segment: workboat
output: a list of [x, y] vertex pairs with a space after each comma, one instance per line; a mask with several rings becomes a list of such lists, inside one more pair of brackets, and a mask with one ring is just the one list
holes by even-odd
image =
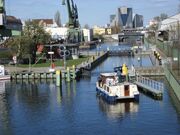
[[96, 84], [96, 88], [97, 94], [101, 96], [105, 99], [110, 102], [114, 102], [120, 100], [130, 99], [134, 99], [138, 101], [139, 99], [139, 92], [136, 84], [133, 83], [126, 80], [122, 81], [120, 81], [118, 74], [115, 72], [111, 72], [113, 73], [101, 73]]

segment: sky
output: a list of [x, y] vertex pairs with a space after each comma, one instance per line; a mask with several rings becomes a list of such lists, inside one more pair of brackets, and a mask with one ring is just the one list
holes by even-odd
[[[78, 8], [79, 15], [79, 19], [81, 26], [83, 26], [87, 23], [90, 27], [91, 26], [97, 25], [102, 26], [110, 22], [110, 15], [116, 13], [118, 7], [120, 7], [124, 6], [133, 8], [133, 13], [135, 13], [140, 14], [144, 16], [144, 24], [147, 25], [149, 21], [150, 20], [154, 17], [160, 15], [161, 13], [165, 13], [169, 16], [175, 15], [177, 13], [178, 9], [178, 5], [180, 4], [180, 0], [74, 0], [74, 3], [76, 3]], [[67, 12], [67, 7], [62, 5], [62, 0], [5, 0], [6, 10], [6, 14], [14, 16], [23, 20], [32, 19], [54, 19], [54, 16], [57, 11], [60, 11], [62, 23], [64, 24], [68, 21]]]

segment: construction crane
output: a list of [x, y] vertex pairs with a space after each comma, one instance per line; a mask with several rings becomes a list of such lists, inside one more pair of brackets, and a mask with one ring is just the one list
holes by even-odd
[[[82, 31], [81, 33], [78, 17], [78, 10], [76, 5], [73, 0], [62, 0], [62, 5], [67, 5], [68, 16], [69, 20], [68, 23], [68, 27], [69, 29], [67, 33], [68, 41], [74, 43], [72, 42], [76, 42], [76, 43], [81, 41], [81, 37], [82, 33], [81, 35]], [[0, 37], [1, 37], [7, 33], [6, 26], [6, 17], [5, 4], [5, 0], [0, 0]]]
[[69, 18], [68, 27], [71, 28], [79, 28], [78, 14], [78, 10], [76, 4], [75, 5], [73, 0], [71, 0], [71, 2], [70, 4], [70, 0], [62, 0], [62, 5], [63, 5], [67, 4], [68, 18]]
[[69, 29], [67, 33], [67, 38], [68, 42], [73, 43], [81, 42], [82, 40], [82, 30], [81, 32], [78, 18], [78, 10], [76, 4], [75, 5], [73, 0], [69, 1], [71, 0], [62, 0], [62, 5], [66, 5], [65, 4], [67, 5], [68, 16], [69, 22], [68, 20], [68, 25]]
[[5, 31], [6, 27], [5, 29], [6, 25], [6, 18], [5, 5], [5, 0], [0, 0], [0, 45], [2, 42], [1, 41], [3, 36], [4, 36], [6, 32]]

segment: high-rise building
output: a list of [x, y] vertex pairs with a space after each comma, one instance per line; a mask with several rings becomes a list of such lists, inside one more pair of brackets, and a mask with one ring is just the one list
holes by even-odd
[[132, 28], [133, 26], [133, 19], [132, 15], [133, 13], [132, 8], [124, 7], [120, 7], [119, 9], [118, 7], [115, 17], [112, 15], [110, 17], [110, 22], [111, 20], [110, 24], [111, 22], [111, 27], [119, 27], [119, 29], [121, 29]]
[[143, 16], [138, 14], [135, 14], [133, 20], [133, 28], [139, 28], [143, 27]]
[[132, 26], [132, 15], [133, 13], [132, 8], [123, 7], [119, 7], [121, 8], [118, 8], [118, 21], [121, 27], [122, 25], [123, 27], [124, 28], [132, 28], [133, 24]]
[[116, 16], [115, 14], [111, 15], [110, 16], [110, 23], [112, 23]]

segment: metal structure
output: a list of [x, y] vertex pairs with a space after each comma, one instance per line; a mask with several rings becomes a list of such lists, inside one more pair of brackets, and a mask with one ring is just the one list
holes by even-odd
[[5, 22], [5, 4], [4, 0], [0, 0], [0, 26], [4, 26]]
[[66, 69], [66, 57], [70, 55], [70, 51], [66, 49], [66, 47], [62, 45], [60, 46], [59, 47], [60, 51], [60, 55], [63, 57], [64, 63], [64, 69]]
[[79, 28], [78, 14], [78, 10], [76, 4], [74, 4], [73, 0], [71, 0], [71, 2], [70, 4], [70, 0], [66, 0], [66, 3], [65, 0], [63, 0], [62, 2], [62, 6], [63, 5], [67, 4], [68, 15], [69, 19], [68, 26], [70, 28]]
[[[5, 28], [6, 18], [5, 5], [5, 0], [0, 0], [0, 35], [2, 38], [5, 32]], [[0, 38], [0, 40], [1, 40], [1, 39]]]
[[69, 20], [67, 24], [67, 25], [69, 28], [67, 36], [67, 42], [70, 43], [77, 43], [81, 41], [82, 31], [81, 33], [78, 17], [78, 10], [76, 4], [75, 5], [73, 0], [69, 1], [71, 0], [62, 0], [62, 5], [66, 5], [65, 4], [67, 5], [68, 16]]

